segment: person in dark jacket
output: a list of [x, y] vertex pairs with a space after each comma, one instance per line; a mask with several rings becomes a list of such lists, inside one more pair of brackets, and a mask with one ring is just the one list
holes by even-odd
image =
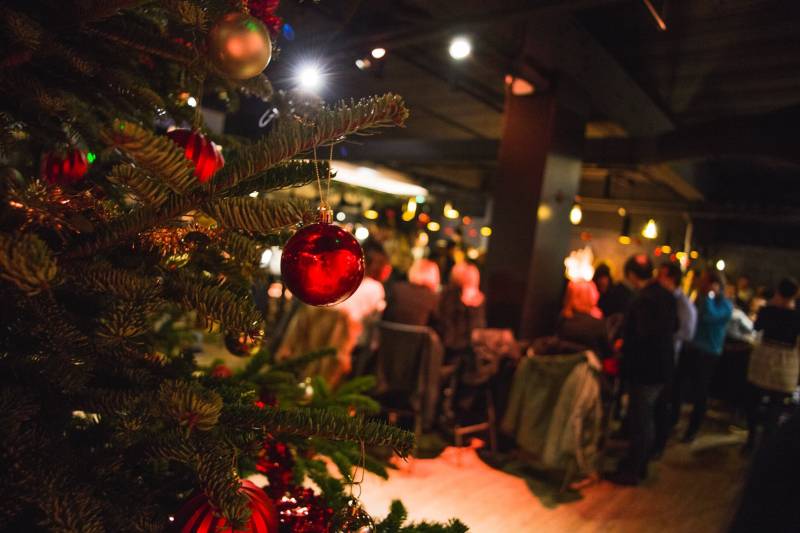
[[647, 468], [654, 443], [654, 422], [656, 402], [665, 384], [671, 377], [674, 365], [674, 334], [678, 329], [677, 303], [673, 294], [652, 279], [653, 265], [647, 256], [641, 254], [631, 257], [625, 264], [626, 278], [638, 291], [625, 318], [623, 333], [623, 354], [621, 370], [628, 387], [629, 397], [627, 420], [631, 436], [631, 440], [627, 455], [621, 462], [617, 471], [611, 478], [612, 482], [627, 485], [636, 485], [647, 477]]
[[427, 259], [421, 259], [414, 262], [408, 272], [408, 281], [399, 281], [390, 285], [387, 297], [387, 306], [382, 317], [384, 321], [421, 326], [436, 326], [438, 319], [438, 313], [440, 276], [439, 267], [434, 261]]
[[633, 291], [628, 287], [621, 283], [615, 283], [612, 278], [609, 266], [602, 262], [595, 270], [593, 280], [598, 290], [599, 294], [598, 306], [608, 321], [609, 318], [612, 323], [621, 324], [620, 318], [626, 313], [634, 297]]
[[440, 323], [437, 329], [445, 346], [446, 358], [449, 361], [462, 355], [470, 350], [472, 330], [486, 327], [485, 308], [485, 299], [483, 294], [480, 290], [480, 274], [478, 269], [475, 265], [465, 262], [455, 264], [451, 272], [448, 286], [442, 293], [439, 306]]

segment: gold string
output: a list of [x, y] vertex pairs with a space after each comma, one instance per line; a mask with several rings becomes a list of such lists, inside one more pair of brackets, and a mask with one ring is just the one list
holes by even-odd
[[317, 148], [315, 144], [313, 147], [313, 161], [316, 180], [317, 182], [320, 201], [320, 207], [327, 207], [327, 204], [323, 196], [321, 178], [319, 169], [319, 165], [317, 153]]
[[[365, 443], [362, 439], [360, 442], [360, 459], [359, 464], [355, 467], [349, 488], [351, 498], [354, 498], [354, 492], [353, 488], [354, 486], [358, 488], [358, 494], [355, 498], [357, 501], [361, 495], [361, 487], [365, 477]], [[360, 467], [360, 476], [358, 476]]]

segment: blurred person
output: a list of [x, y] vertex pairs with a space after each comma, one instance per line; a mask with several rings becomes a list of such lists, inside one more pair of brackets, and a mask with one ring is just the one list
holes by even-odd
[[[673, 334], [674, 344], [673, 358], [677, 365], [684, 344], [690, 341], [694, 336], [697, 323], [697, 313], [694, 305], [681, 288], [682, 272], [678, 263], [666, 262], [661, 265], [658, 270], [657, 280], [660, 285], [671, 293], [675, 297], [678, 322], [678, 330]], [[669, 379], [665, 384], [656, 405], [656, 434], [653, 456], [658, 457], [662, 454], [672, 428], [671, 413], [671, 403], [673, 399], [673, 379]], [[669, 377], [674, 378], [674, 374]]]
[[623, 330], [621, 373], [628, 387], [629, 399], [627, 417], [627, 426], [631, 439], [626, 457], [621, 461], [615, 474], [609, 478], [612, 482], [625, 485], [637, 485], [647, 477], [647, 467], [652, 454], [655, 436], [655, 406], [664, 386], [671, 378], [674, 365], [674, 335], [679, 326], [676, 298], [671, 292], [652, 279], [653, 264], [645, 254], [638, 254], [628, 259], [624, 269], [627, 280], [637, 292], [626, 315]]
[[738, 277], [736, 281], [735, 286], [733, 302], [740, 309], [745, 310], [749, 309], [750, 304], [754, 296], [754, 293], [749, 276], [743, 274]]
[[435, 326], [438, 318], [438, 312], [440, 280], [440, 274], [438, 265], [430, 259], [421, 259], [414, 261], [408, 272], [408, 281], [399, 281], [391, 284], [388, 289], [387, 304], [382, 320], [410, 325], [427, 326]]
[[766, 306], [768, 302], [774, 295], [774, 291], [763, 286], [760, 286], [756, 291], [755, 295], [752, 299], [748, 311], [749, 316], [752, 321], [756, 320], [758, 313], [762, 307]]
[[724, 296], [725, 286], [723, 274], [710, 270], [705, 270], [697, 280], [697, 297], [695, 303], [698, 319], [695, 334], [680, 360], [673, 390], [672, 420], [675, 424], [679, 417], [682, 404], [682, 390], [687, 383], [691, 383], [691, 399], [693, 406], [688, 427], [682, 441], [686, 443], [692, 442], [696, 436], [705, 417], [709, 387], [723, 349], [727, 326], [733, 312], [733, 303]]
[[454, 265], [450, 274], [450, 282], [441, 295], [439, 306], [439, 312], [440, 322], [438, 328], [446, 353], [446, 360], [451, 361], [470, 349], [472, 331], [477, 328], [484, 328], [486, 324], [485, 311], [485, 298], [480, 289], [480, 273], [476, 265], [466, 262], [461, 262]]
[[596, 267], [593, 280], [598, 290], [599, 294], [598, 306], [602, 312], [604, 317], [608, 318], [618, 316], [623, 316], [627, 310], [634, 296], [633, 290], [624, 284], [614, 282], [611, 276], [610, 268], [606, 263], [601, 263]]
[[356, 347], [361, 348], [367, 346], [371, 339], [372, 330], [386, 307], [386, 295], [383, 283], [387, 280], [392, 270], [388, 255], [378, 240], [368, 239], [362, 245], [365, 258], [365, 276], [357, 290], [346, 301], [331, 307], [346, 314], [349, 320], [349, 329], [351, 340]]
[[759, 426], [763, 426], [765, 436], [771, 436], [777, 428], [780, 415], [797, 386], [800, 375], [800, 352], [798, 348], [800, 333], [800, 318], [795, 307], [795, 300], [800, 292], [797, 281], [791, 278], [784, 278], [779, 284], [773, 297], [767, 305], [760, 309], [754, 325], [755, 330], [761, 333], [761, 337], [751, 355], [748, 371], [748, 380], [752, 386], [748, 417], [749, 434], [745, 450], [750, 450], [754, 447]]
[[590, 281], [569, 281], [564, 300], [564, 304], [557, 329], [557, 336], [561, 339], [579, 344], [595, 352], [598, 357], [605, 359], [611, 355], [611, 351], [608, 334], [602, 312], [597, 305], [599, 294], [595, 284]]

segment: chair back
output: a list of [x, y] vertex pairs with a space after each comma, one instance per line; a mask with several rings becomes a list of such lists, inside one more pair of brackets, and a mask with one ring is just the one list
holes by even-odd
[[471, 338], [471, 345], [474, 357], [462, 372], [462, 381], [466, 384], [474, 386], [488, 382], [497, 374], [503, 361], [507, 359], [515, 363], [520, 357], [520, 348], [511, 329], [477, 328], [472, 331]]
[[378, 345], [375, 357], [375, 368], [378, 396], [386, 403], [393, 404], [406, 403], [406, 407], [422, 417], [424, 426], [430, 426], [433, 421], [438, 398], [439, 378], [443, 356], [443, 349], [438, 336], [431, 328], [423, 326], [413, 326], [388, 322], [380, 322], [377, 327]]

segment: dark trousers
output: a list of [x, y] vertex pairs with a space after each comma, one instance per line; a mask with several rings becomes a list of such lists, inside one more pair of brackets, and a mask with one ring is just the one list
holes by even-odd
[[792, 394], [776, 391], [772, 391], [749, 384], [749, 396], [747, 409], [748, 435], [747, 445], [752, 448], [755, 444], [759, 427], [763, 428], [763, 436], [766, 440], [777, 431], [781, 416], [787, 408], [787, 403]]
[[651, 385], [628, 384], [629, 398], [627, 419], [631, 437], [627, 455], [620, 464], [620, 470], [634, 476], [641, 478], [646, 477], [648, 463], [652, 454], [655, 436], [655, 408], [657, 400], [663, 388], [663, 384]]
[[709, 387], [714, 375], [715, 369], [720, 356], [694, 347], [688, 347], [681, 355], [673, 385], [672, 404], [672, 423], [676, 423], [679, 418], [685, 389], [689, 391], [689, 398], [692, 403], [693, 407], [687, 432], [687, 436], [694, 436], [698, 431], [705, 417], [707, 406]]
[[662, 453], [665, 448], [671, 432], [674, 426], [673, 421], [673, 414], [672, 403], [674, 394], [673, 387], [674, 375], [663, 387], [655, 403], [654, 412], [655, 432], [654, 436], [653, 453], [658, 454]]

